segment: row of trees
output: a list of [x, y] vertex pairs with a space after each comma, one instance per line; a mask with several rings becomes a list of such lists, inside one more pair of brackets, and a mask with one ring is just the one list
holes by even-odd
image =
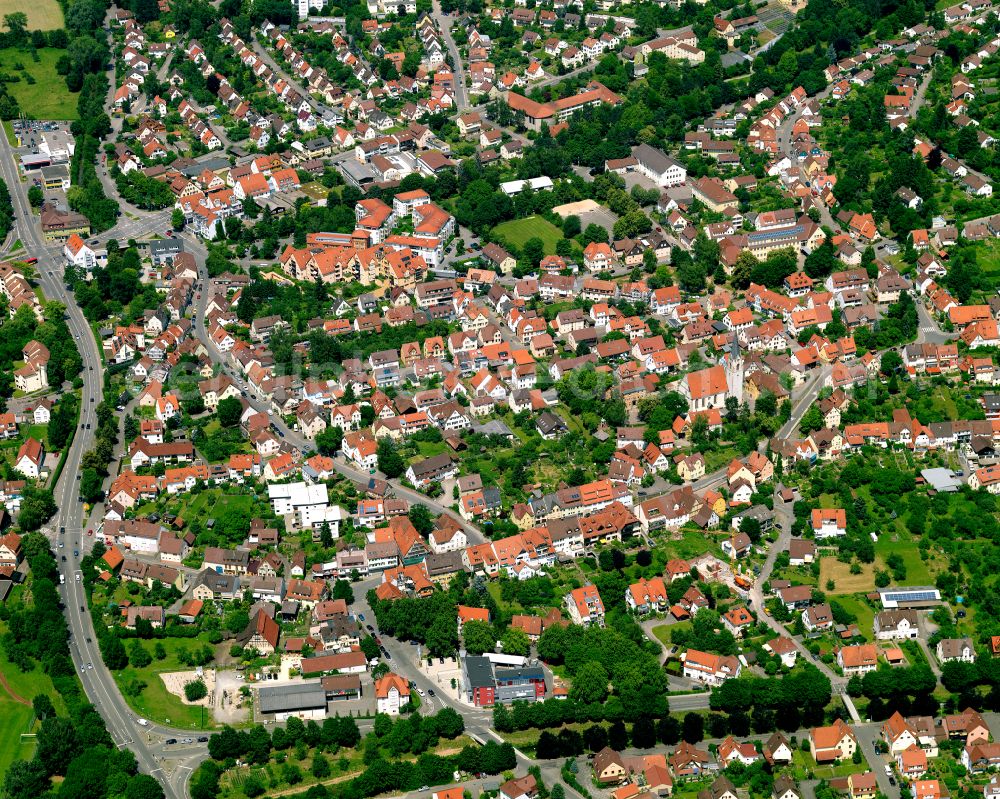
[[56, 587], [57, 569], [55, 559], [44, 536], [33, 532], [23, 538], [22, 544], [31, 572], [32, 606], [0, 607], [9, 628], [2, 641], [8, 658], [26, 671], [39, 667], [48, 675], [67, 708], [67, 716], [56, 715], [51, 700], [41, 695], [33, 703], [41, 723], [37, 733], [37, 744], [33, 760], [14, 759], [4, 778], [4, 794], [11, 799], [34, 799], [47, 794], [52, 786], [51, 777], [60, 777], [59, 796], [100, 798], [124, 796], [128, 799], [162, 799], [164, 794], [158, 782], [148, 775], [139, 774], [134, 754], [127, 749], [117, 750], [94, 706], [86, 702], [69, 655], [69, 635]]

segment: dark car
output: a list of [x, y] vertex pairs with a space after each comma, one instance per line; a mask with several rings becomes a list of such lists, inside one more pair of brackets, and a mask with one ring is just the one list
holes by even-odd
[[430, 688], [427, 691], [428, 695], [432, 697], [436, 696], [435, 695], [434, 689]]
[[889, 776], [888, 779], [890, 785], [894, 786], [896, 785], [896, 781], [893, 776]]
[[202, 737], [198, 737], [197, 741], [200, 743], [205, 743], [209, 740], [208, 736], [200, 736]]
[[165, 744], [169, 745], [176, 744], [178, 740], [174, 738], [170, 738], [165, 741]]

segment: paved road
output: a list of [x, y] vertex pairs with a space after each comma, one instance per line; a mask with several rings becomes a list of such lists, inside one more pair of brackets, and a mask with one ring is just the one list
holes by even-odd
[[[90, 615], [86, 611], [86, 603], [77, 560], [71, 553], [83, 547], [82, 513], [83, 505], [78, 500], [77, 481], [83, 454], [92, 447], [97, 426], [96, 407], [101, 401], [103, 370], [100, 354], [87, 322], [71, 294], [66, 291], [62, 281], [61, 247], [53, 247], [45, 242], [27, 199], [25, 187], [19, 179], [13, 151], [5, 137], [0, 137], [0, 173], [9, 187], [15, 212], [18, 235], [28, 251], [38, 257], [37, 274], [46, 298], [66, 304], [68, 326], [77, 343], [83, 362], [83, 382], [80, 424], [67, 455], [64, 468], [53, 491], [59, 510], [51, 523], [53, 539], [60, 538], [66, 546], [58, 552], [60, 572], [67, 579], [61, 590], [71, 635], [71, 654], [87, 696], [100, 712], [116, 744], [129, 747], [136, 756], [140, 769], [161, 781], [167, 799], [183, 799], [184, 785], [167, 779], [152, 749], [136, 735], [137, 727], [135, 719], [101, 660]], [[61, 552], [66, 552], [66, 563], [61, 560]]]
[[280, 66], [269, 50], [262, 45], [258, 39], [255, 30], [250, 41], [253, 50], [265, 63], [271, 69], [283, 79], [296, 91], [312, 105], [321, 116], [328, 111], [328, 107], [314, 99], [308, 87], [290, 75], [288, 71]]
[[[194, 254], [199, 264], [199, 281], [195, 291], [201, 294], [195, 302], [195, 333], [205, 345], [211, 361], [236, 379], [245, 398], [256, 410], [269, 413], [272, 417], [272, 422], [283, 435], [284, 440], [305, 454], [313, 449], [313, 444], [284, 424], [281, 418], [274, 413], [269, 402], [247, 383], [231, 362], [216, 346], [209, 334], [206, 324], [206, 310], [210, 298], [208, 274], [204, 264], [208, 254], [204, 244], [192, 233], [186, 231], [180, 235], [189, 251]], [[445, 514], [456, 521], [466, 533], [470, 543], [481, 543], [486, 540], [480, 529], [464, 520], [443, 503], [404, 486], [397, 480], [389, 480], [395, 495], [412, 503], [423, 504], [436, 514]], [[339, 473], [353, 481], [365, 484], [373, 475], [357, 470], [339, 457], [334, 460], [334, 466]], [[386, 479], [379, 471], [374, 476]]]
[[466, 79], [466, 70], [460, 53], [451, 33], [451, 20], [448, 15], [443, 13], [439, 0], [433, 0], [432, 17], [440, 31], [446, 47], [452, 59], [452, 63], [455, 87], [456, 113], [461, 114], [469, 110], [469, 100]]

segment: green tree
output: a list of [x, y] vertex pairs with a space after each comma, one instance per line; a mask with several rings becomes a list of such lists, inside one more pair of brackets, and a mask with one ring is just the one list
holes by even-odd
[[379, 440], [377, 451], [378, 469], [389, 478], [392, 479], [400, 477], [406, 471], [406, 464], [396, 447], [395, 443], [390, 440], [387, 436]]
[[531, 641], [527, 634], [522, 629], [511, 626], [507, 628], [502, 637], [503, 649], [504, 653], [509, 655], [526, 656], [530, 653], [531, 647]]
[[216, 410], [220, 425], [224, 429], [234, 428], [238, 426], [243, 410], [240, 400], [236, 397], [228, 397], [219, 401]]
[[522, 254], [525, 260], [530, 264], [532, 268], [537, 268], [544, 255], [544, 243], [539, 237], [532, 237], [525, 242], [522, 248]]
[[8, 31], [8, 36], [9, 40], [19, 45], [25, 41], [27, 37], [27, 32], [28, 18], [26, 13], [22, 12], [13, 12], [4, 15], [4, 24]]
[[340, 427], [331, 425], [316, 435], [314, 442], [319, 453], [326, 456], [333, 456], [340, 450], [343, 440], [343, 431]]
[[44, 795], [49, 787], [49, 778], [42, 763], [38, 758], [31, 761], [16, 760], [9, 766], [4, 781], [4, 794], [11, 799], [35, 799]]
[[493, 650], [497, 641], [497, 635], [493, 625], [485, 621], [473, 620], [462, 624], [462, 637], [465, 648], [470, 654], [476, 655]]
[[609, 673], [599, 661], [588, 661], [581, 666], [573, 678], [570, 694], [571, 698], [582, 704], [591, 704], [603, 702], [608, 693], [609, 685]]
[[188, 681], [184, 686], [185, 697], [191, 702], [197, 702], [207, 696], [207, 687], [203, 680], [198, 680]]
[[153, 777], [149, 775], [140, 773], [135, 775], [130, 778], [125, 794], [126, 799], [163, 799], [164, 795], [163, 789], [159, 782]]
[[328, 760], [321, 754], [317, 753], [313, 758], [311, 770], [313, 776], [320, 780], [324, 779], [330, 776], [331, 770]]

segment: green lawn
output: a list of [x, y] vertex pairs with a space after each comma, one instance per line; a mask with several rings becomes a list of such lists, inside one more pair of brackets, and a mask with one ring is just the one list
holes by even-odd
[[836, 601], [846, 610], [852, 614], [857, 618], [857, 624], [862, 634], [868, 639], [873, 638], [873, 622], [875, 611], [861, 598], [857, 596], [847, 595], [830, 595], [828, 598]]
[[[8, 691], [0, 686], [0, 779], [12, 761], [19, 758], [31, 759], [34, 751], [34, 741], [29, 739], [22, 743], [20, 734], [30, 732], [34, 713], [30, 706], [14, 700]], [[9, 687], [10, 692], [29, 702], [38, 694], [47, 694], [59, 715], [66, 715], [66, 707], [61, 695], [56, 691], [51, 680], [38, 665], [31, 671], [25, 672], [8, 661], [2, 647], [0, 647], [0, 671]], [[22, 586], [16, 590], [14, 597], [20, 596], [24, 590]], [[6, 625], [0, 625], [0, 634], [7, 632]]]
[[[168, 692], [159, 675], [166, 672], [183, 671], [194, 671], [193, 667], [185, 665], [178, 659], [178, 653], [183, 649], [194, 651], [207, 643], [207, 637], [203, 635], [193, 639], [178, 639], [170, 638], [160, 639], [167, 653], [166, 658], [160, 662], [154, 658], [150, 665], [141, 669], [129, 667], [114, 674], [115, 678], [129, 706], [141, 716], [158, 723], [169, 724], [174, 727], [195, 729], [210, 728], [215, 726], [211, 710], [205, 707], [204, 715], [200, 706], [190, 706], [183, 703], [180, 698]], [[136, 678], [146, 684], [138, 696], [132, 696], [126, 689]], [[144, 648], [152, 655], [156, 641], [143, 641]], [[130, 640], [125, 647], [130, 650], [131, 646]]]
[[[5, 84], [17, 101], [22, 111], [32, 118], [50, 120], [73, 120], [77, 118], [77, 103], [78, 93], [70, 93], [63, 77], [56, 72], [56, 62], [67, 51], [54, 48], [38, 49], [39, 61], [35, 62], [28, 53], [12, 48], [0, 49], [0, 72], [20, 76], [20, 81]], [[0, 5], [5, 9], [11, 0], [0, 0]], [[30, 83], [26, 77], [30, 75], [36, 82]], [[45, 0], [41, 5], [45, 6], [50, 0]]]
[[801, 780], [814, 775], [817, 779], [829, 779], [839, 777], [845, 777], [851, 774], [864, 772], [866, 768], [863, 759], [861, 764], [855, 764], [849, 759], [833, 765], [818, 765], [809, 753], [796, 748], [793, 754], [792, 768], [797, 779]]
[[14, 701], [4, 692], [0, 690], [0, 757], [0, 775], [5, 775], [8, 768], [15, 759], [32, 759], [35, 745], [33, 740], [29, 739], [22, 743], [20, 735], [30, 731], [29, 727], [34, 716], [32, 708]]
[[881, 534], [875, 547], [876, 553], [883, 560], [894, 552], [902, 557], [906, 570], [906, 578], [898, 581], [893, 580], [893, 584], [912, 586], [917, 585], [934, 585], [934, 579], [925, 562], [921, 559], [917, 543], [911, 539], [904, 533], [894, 533], [890, 528]]
[[661, 624], [652, 628], [653, 635], [662, 643], [669, 646], [671, 643], [671, 630], [678, 625]]
[[40, 441], [45, 445], [46, 449], [48, 449], [47, 429], [47, 424], [39, 424], [35, 425], [29, 425], [27, 432], [27, 436]]
[[[229, 507], [234, 507], [246, 513], [252, 513], [254, 497], [248, 494], [225, 494], [222, 489], [210, 488], [197, 493], [170, 497], [169, 502], [162, 500], [164, 507], [169, 506], [171, 512], [180, 516], [189, 522], [195, 518], [203, 517], [209, 514], [216, 515], [222, 510]], [[140, 512], [145, 513], [152, 511], [158, 506], [154, 503], [148, 503], [140, 508]]]
[[563, 237], [560, 229], [540, 216], [532, 216], [524, 219], [508, 221], [495, 227], [494, 232], [519, 249], [530, 239], [534, 237], [541, 239], [544, 245], [546, 254], [554, 254], [557, 241]]

